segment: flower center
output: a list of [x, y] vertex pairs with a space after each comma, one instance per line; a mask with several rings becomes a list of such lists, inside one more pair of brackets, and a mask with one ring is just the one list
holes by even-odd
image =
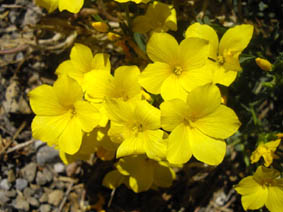
[[224, 57], [222, 56], [218, 56], [216, 61], [219, 65], [223, 65], [225, 62]]
[[173, 70], [174, 74], [179, 75], [181, 75], [183, 71], [183, 68], [180, 66], [175, 66]]
[[140, 123], [135, 123], [131, 128], [132, 131], [135, 135], [136, 136], [139, 134], [137, 133], [143, 132], [143, 125]]

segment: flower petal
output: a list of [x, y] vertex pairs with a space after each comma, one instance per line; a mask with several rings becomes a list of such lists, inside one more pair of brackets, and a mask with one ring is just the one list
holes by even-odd
[[212, 82], [216, 84], [220, 84], [226, 86], [228, 86], [236, 79], [237, 75], [238, 72], [236, 71], [230, 70], [226, 70], [223, 65], [220, 65], [215, 62], [210, 61], [207, 67], [212, 71]]
[[184, 121], [184, 116], [185, 118], [188, 112], [188, 108], [184, 102], [185, 101], [183, 101], [179, 99], [174, 99], [172, 100], [163, 102], [160, 106], [161, 112], [161, 122], [162, 128], [168, 131], [171, 131], [181, 123]]
[[237, 116], [233, 110], [223, 105], [220, 105], [215, 111], [197, 120], [194, 124], [201, 132], [206, 134], [207, 135], [215, 138], [219, 138], [224, 139], [232, 135], [237, 131], [240, 126], [240, 121], [239, 121]]
[[60, 11], [67, 10], [72, 13], [78, 13], [82, 7], [84, 2], [84, 0], [59, 0], [59, 9]]
[[193, 37], [201, 38], [209, 41], [210, 47], [209, 53], [209, 57], [213, 59], [216, 59], [218, 51], [218, 48], [219, 42], [217, 34], [213, 28], [206, 24], [194, 23], [188, 27], [185, 33], [185, 36], [186, 38]]
[[147, 44], [147, 48], [146, 50], [149, 57], [152, 61], [157, 62], [161, 62], [169, 64], [174, 64], [177, 59], [178, 59], [179, 55], [179, 46], [175, 38], [171, 35], [167, 33], [153, 33]]
[[168, 145], [167, 155], [167, 159], [170, 163], [175, 164], [181, 164], [185, 163], [189, 161], [192, 155], [192, 153], [189, 138], [189, 131], [188, 127], [183, 124], [180, 124], [175, 128], [169, 136]]
[[266, 207], [267, 207], [269, 211], [273, 212], [282, 211], [283, 207], [283, 190], [282, 186], [280, 187], [275, 186], [271, 186], [269, 187], [268, 196], [266, 202]]
[[223, 36], [220, 41], [219, 48], [219, 54], [222, 55], [225, 49], [229, 49], [235, 52], [241, 52], [246, 48], [252, 37], [253, 33], [253, 26], [248, 24], [244, 24], [233, 27], [227, 30]]
[[79, 100], [82, 100], [83, 96], [83, 92], [82, 89], [76, 81], [65, 75], [62, 75], [56, 80], [53, 87], [54, 89], [59, 102], [63, 106], [67, 109], [73, 106], [74, 103]]
[[180, 99], [185, 100], [187, 97], [187, 93], [185, 89], [183, 87], [181, 81], [179, 77], [174, 74], [171, 74], [163, 83], [161, 87], [161, 95], [164, 100], [169, 100], [177, 98]]
[[188, 104], [191, 115], [196, 120], [209, 114], [213, 112], [220, 106], [221, 100], [221, 95], [218, 87], [214, 85], [210, 84], [206, 84], [208, 85], [201, 86], [196, 88], [189, 93], [187, 99], [187, 104]]
[[145, 149], [144, 147], [145, 143], [144, 142], [143, 136], [139, 135], [137, 136], [132, 136], [125, 139], [117, 149], [116, 158], [118, 158], [131, 155], [137, 154], [141, 154], [145, 153]]
[[[74, 47], [71, 49], [70, 58], [77, 72], [85, 73], [91, 70], [91, 66], [93, 57], [93, 55], [90, 48], [89, 47], [82, 44], [76, 43], [75, 43]], [[72, 2], [70, 1], [68, 0], [68, 2]]]
[[32, 127], [32, 134], [34, 138], [46, 142], [51, 146], [56, 145], [54, 146], [58, 145], [58, 140], [60, 136], [69, 122], [71, 118], [71, 113], [64, 113], [64, 114], [56, 116], [35, 116], [35, 117], [32, 122], [31, 129]]
[[127, 102], [124, 102], [120, 100], [110, 99], [106, 99], [105, 104], [106, 105], [104, 105], [107, 112], [107, 114], [110, 120], [116, 122], [121, 123], [128, 122], [128, 121], [133, 119], [135, 107], [134, 105]]
[[205, 65], [208, 58], [209, 49], [209, 45], [208, 41], [200, 38], [196, 38], [194, 37], [192, 38], [188, 38], [183, 40], [180, 45], [180, 49], [181, 55], [180, 55], [182, 63], [184, 66], [183, 68], [189, 71], [189, 70], [198, 69], [204, 66]]
[[147, 101], [142, 100], [137, 102], [136, 101], [135, 113], [134, 111], [135, 116], [135, 120], [136, 120], [143, 125], [143, 130], [151, 130], [160, 128], [160, 118], [161, 114], [160, 110], [156, 108], [147, 102]]
[[160, 163], [156, 163], [156, 165], [154, 167], [154, 184], [160, 187], [170, 187], [172, 184], [173, 179], [174, 181], [175, 176], [175, 172], [169, 167], [165, 165]]
[[236, 185], [234, 189], [240, 194], [243, 195], [249, 195], [255, 193], [259, 188], [257, 187], [260, 187], [260, 183], [259, 185], [254, 179], [253, 176], [249, 176], [244, 178], [238, 183], [240, 184]]
[[116, 170], [114, 170], [109, 172], [104, 176], [102, 184], [106, 187], [108, 187], [108, 188], [113, 190], [114, 189], [115, 189], [121, 185], [126, 179], [126, 177]]
[[104, 71], [108, 73], [110, 73], [111, 69], [111, 64], [109, 59], [109, 55], [108, 54], [100, 53], [96, 53], [94, 57], [91, 64], [92, 70], [97, 70]]
[[72, 155], [79, 151], [82, 141], [83, 134], [82, 129], [82, 127], [80, 121], [76, 117], [72, 117], [72, 118], [68, 123], [60, 137], [58, 141], [59, 147], [59, 149], [63, 151], [68, 154]]
[[258, 209], [262, 207], [263, 207], [267, 200], [268, 192], [267, 188], [264, 189], [263, 187], [259, 186], [257, 186], [254, 191], [254, 193], [247, 195], [242, 196], [241, 201], [244, 209], [247, 210], [249, 209], [254, 210]]
[[155, 94], [159, 94], [160, 93], [162, 84], [172, 73], [171, 67], [168, 64], [159, 62], [155, 62], [155, 63], [147, 65], [147, 66], [141, 74], [140, 77], [139, 82], [145, 89], [151, 93]]
[[34, 113], [38, 115], [45, 116], [49, 116], [58, 115], [62, 114], [66, 112], [66, 109], [60, 104], [53, 87], [52, 87], [48, 85], [42, 85], [34, 89], [28, 94], [30, 102], [31, 107]]
[[197, 129], [190, 129], [189, 132], [189, 140], [192, 152], [194, 157], [198, 160], [207, 164], [212, 165], [217, 165], [221, 163], [222, 162], [226, 152], [226, 145], [224, 141], [209, 137], [204, 134]]
[[146, 154], [149, 158], [157, 160], [160, 160], [165, 157], [167, 149], [167, 143], [162, 139], [164, 132], [161, 130], [148, 130], [143, 133], [143, 137], [144, 141], [143, 141], [145, 145], [144, 146]]
[[88, 102], [84, 101], [76, 101], [74, 105], [76, 114], [75, 115], [79, 120], [81, 124], [83, 132], [89, 132], [93, 130], [93, 128], [97, 126], [98, 125], [101, 118], [101, 116], [98, 110], [95, 106]]

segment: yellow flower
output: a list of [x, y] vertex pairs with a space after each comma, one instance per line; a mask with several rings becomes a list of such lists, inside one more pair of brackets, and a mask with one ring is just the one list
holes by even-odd
[[52, 12], [58, 8], [59, 8], [60, 11], [66, 10], [72, 13], [78, 13], [82, 7], [84, 3], [84, 0], [37, 0], [35, 1], [39, 6], [43, 7], [48, 10], [49, 13]]
[[280, 172], [274, 169], [266, 168], [260, 165], [253, 176], [249, 176], [241, 180], [239, 184], [234, 188], [238, 193], [242, 195], [241, 200], [244, 210], [255, 210], [260, 208], [265, 205], [269, 211], [274, 212], [279, 212], [283, 210], [283, 179], [279, 178]]
[[272, 69], [272, 65], [268, 60], [261, 58], [256, 58], [256, 60], [255, 60], [257, 65], [263, 70], [266, 71], [271, 71]]
[[102, 22], [92, 22], [92, 24], [91, 24], [93, 28], [99, 32], [107, 32], [109, 29], [108, 25], [106, 23]]
[[171, 187], [172, 182], [175, 178], [175, 172], [169, 167], [167, 163], [163, 162], [158, 162], [147, 158], [143, 155], [139, 155], [137, 156], [133, 156], [122, 158], [115, 165], [117, 169], [109, 173], [104, 177], [103, 184], [107, 187], [112, 189], [117, 188], [120, 184], [124, 183], [126, 185], [136, 193], [149, 190], [150, 188], [157, 187]]
[[177, 31], [177, 26], [176, 11], [172, 6], [160, 2], [154, 1], [153, 4], [149, 5], [145, 15], [136, 17], [133, 21], [133, 26], [132, 30], [135, 32], [144, 33], [151, 31], [151, 30], [157, 32], [165, 32], [169, 30]]
[[56, 74], [60, 76], [65, 74], [74, 79], [78, 82], [83, 89], [84, 92], [85, 90], [85, 84], [84, 82], [85, 78], [90, 72], [95, 71], [99, 71], [106, 72], [110, 73], [111, 65], [110, 66], [109, 55], [100, 53], [96, 54], [93, 58], [93, 55], [91, 51], [87, 46], [77, 43], [76, 43], [72, 49], [70, 55], [70, 60], [67, 60], [60, 64], [56, 71]]
[[218, 87], [209, 84], [194, 89], [188, 94], [186, 103], [182, 100], [178, 99], [163, 102], [160, 107], [161, 109], [161, 122], [162, 128], [168, 131], [172, 131], [169, 137], [168, 143], [167, 158], [168, 161], [173, 164], [180, 164], [188, 162], [192, 155], [198, 160], [211, 165], [217, 165], [222, 162], [226, 151], [226, 145], [223, 140], [236, 132], [240, 125], [240, 123], [236, 115], [233, 110], [221, 104], [221, 96]]
[[54, 83], [53, 87], [48, 85], [43, 85], [36, 88], [29, 93], [31, 107], [36, 115], [32, 122], [32, 133], [34, 138], [47, 142], [49, 145], [59, 149], [59, 150], [69, 154], [75, 154], [80, 148], [82, 141], [83, 133], [92, 131], [95, 126], [100, 122], [100, 115], [96, 107], [85, 101], [83, 101], [83, 91], [76, 81], [66, 76], [62, 76]]
[[148, 65], [142, 73], [139, 82], [149, 93], [157, 94], [161, 93], [162, 98], [166, 100], [177, 98], [185, 99], [187, 92], [198, 86], [208, 83], [210, 79], [204, 66], [207, 60], [208, 54], [208, 42], [202, 39], [196, 38], [189, 38], [182, 41], [180, 45], [177, 42], [174, 37], [166, 33], [153, 33], [147, 45], [147, 53], [149, 57], [154, 63]]
[[279, 157], [275, 155], [276, 148], [279, 146], [281, 139], [276, 139], [278, 140], [268, 142], [266, 143], [260, 143], [254, 152], [252, 153], [251, 158], [251, 163], [255, 163], [258, 162], [261, 157], [263, 157], [265, 162], [264, 163], [265, 166], [267, 167], [271, 165], [273, 161], [273, 159]]
[[113, 98], [120, 99], [124, 101], [132, 100], [133, 99], [137, 99], [135, 100], [141, 99], [141, 88], [138, 83], [138, 79], [140, 74], [140, 69], [136, 66], [121, 66], [116, 69], [114, 73], [114, 78], [109, 72], [99, 71], [92, 71], [86, 76], [84, 81], [85, 85], [87, 98], [95, 100], [103, 100], [106, 98]]
[[145, 4], [149, 2], [151, 0], [115, 0], [115, 1], [120, 3], [133, 2], [137, 4], [144, 3], [145, 3]]
[[109, 32], [108, 31], [107, 36], [110, 41], [116, 41], [122, 37], [119, 35], [119, 34], [111, 32]]
[[188, 27], [185, 33], [186, 38], [192, 37], [196, 37], [208, 40], [210, 44], [209, 58], [211, 59], [209, 63], [207, 68], [212, 70], [211, 82], [218, 83], [223, 85], [228, 86], [234, 81], [237, 75], [237, 72], [241, 70], [241, 67], [238, 58], [242, 51], [246, 48], [252, 37], [253, 31], [253, 26], [247, 24], [239, 25], [227, 30], [221, 39], [219, 44], [218, 37], [216, 33], [213, 28], [208, 25], [203, 25], [196, 23]]
[[163, 131], [159, 129], [160, 127], [160, 111], [154, 107], [144, 100], [136, 101], [130, 103], [112, 99], [106, 101], [105, 107], [108, 113], [108, 116], [111, 121], [111, 127], [109, 133], [111, 135], [114, 137], [113, 142], [122, 142], [118, 148], [116, 156], [117, 158], [134, 154], [145, 154], [150, 158], [156, 159], [161, 157], [165, 151], [166, 145], [162, 138], [163, 138]]
[[99, 127], [96, 127], [92, 132], [85, 134], [84, 134], [81, 146], [80, 147], [79, 151], [72, 155], [66, 153], [62, 151], [60, 151], [60, 157], [62, 161], [66, 164], [68, 164], [78, 160], [87, 160], [89, 159], [91, 154], [96, 153], [99, 158], [103, 160], [110, 160], [114, 158], [118, 145], [118, 144], [112, 142], [108, 136], [107, 133], [109, 126], [103, 128]]

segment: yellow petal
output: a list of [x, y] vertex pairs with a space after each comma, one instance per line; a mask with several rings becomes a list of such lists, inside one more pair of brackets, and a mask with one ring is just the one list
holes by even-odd
[[93, 28], [99, 32], [108, 32], [109, 28], [107, 24], [104, 22], [92, 22], [91, 24]]
[[187, 71], [195, 69], [198, 69], [205, 65], [208, 57], [209, 49], [209, 45], [208, 41], [203, 39], [197, 38], [187, 38], [182, 41], [180, 45], [180, 57], [184, 66], [183, 68], [187, 70]]
[[28, 94], [30, 102], [31, 107], [33, 111], [35, 114], [44, 116], [47, 115], [58, 115], [62, 114], [66, 112], [66, 109], [60, 104], [53, 87], [52, 87], [48, 85], [42, 85], [34, 89]]
[[244, 178], [239, 182], [239, 184], [235, 186], [235, 189], [239, 194], [244, 195], [249, 195], [255, 193], [259, 188], [257, 187], [260, 187], [260, 183], [259, 185], [254, 179], [253, 176], [249, 176]]
[[110, 120], [120, 123], [122, 123], [127, 122], [127, 121], [132, 119], [133, 118], [134, 110], [134, 105], [132, 104], [121, 101], [122, 100], [107, 99], [105, 103], [105, 108], [107, 112], [107, 114]]
[[171, 131], [181, 123], [184, 121], [184, 116], [185, 118], [188, 112], [188, 108], [184, 102], [182, 100], [178, 99], [175, 99], [173, 100], [163, 102], [160, 106], [161, 112], [161, 122], [162, 128], [168, 131]]
[[236, 52], [241, 52], [246, 48], [252, 37], [253, 33], [253, 26], [248, 24], [243, 24], [234, 27], [227, 30], [223, 36], [220, 41], [219, 48], [219, 54], [222, 55], [223, 55], [225, 49], [229, 49]]
[[76, 81], [65, 75], [62, 75], [56, 80], [53, 87], [56, 93], [58, 100], [60, 103], [62, 105], [67, 108], [72, 107], [72, 106], [76, 101], [81, 100], [82, 100], [83, 97], [83, 93], [82, 89]]
[[169, 100], [177, 98], [180, 99], [185, 100], [187, 97], [187, 93], [185, 89], [183, 87], [180, 79], [177, 75], [173, 74], [171, 74], [163, 83], [161, 87], [161, 95], [164, 100]]
[[266, 203], [266, 207], [267, 207], [269, 211], [274, 212], [279, 212], [283, 210], [283, 187], [275, 186], [270, 186], [268, 190], [268, 195]]
[[145, 153], [145, 145], [143, 137], [140, 132], [139, 135], [134, 137], [134, 136], [126, 138], [117, 149], [116, 158], [118, 158], [131, 155], [137, 154], [141, 154]]
[[262, 70], [267, 71], [271, 71], [272, 69], [272, 65], [268, 60], [261, 58], [259, 58], [259, 57], [255, 59], [256, 63]]
[[185, 163], [189, 161], [192, 155], [192, 153], [189, 138], [189, 129], [184, 124], [180, 124], [173, 130], [169, 136], [168, 145], [167, 155], [167, 159], [170, 163], [175, 164], [181, 164]]
[[255, 210], [260, 208], [263, 207], [267, 199], [268, 192], [267, 189], [263, 189], [262, 187], [255, 187], [257, 188], [254, 193], [247, 195], [242, 196], [241, 201], [244, 209], [246, 210], [250, 209], [251, 210]]
[[108, 187], [110, 189], [115, 189], [121, 185], [126, 179], [126, 177], [121, 174], [116, 170], [114, 170], [109, 172], [104, 176], [103, 181], [103, 183], [102, 181], [103, 186]]
[[51, 146], [55, 145], [56, 146], [58, 142], [58, 140], [60, 136], [69, 122], [71, 118], [71, 114], [69, 113], [64, 113], [64, 114], [56, 116], [35, 116], [35, 117], [32, 122], [31, 129], [32, 127], [32, 134], [34, 138], [46, 142]]
[[92, 131], [94, 127], [96, 127], [99, 123], [101, 116], [99, 112], [96, 107], [88, 102], [84, 101], [78, 101], [74, 104], [75, 110], [75, 115], [79, 120], [81, 124], [82, 128], [83, 131], [88, 132]]
[[221, 100], [221, 95], [218, 87], [214, 85], [210, 84], [206, 84], [208, 85], [201, 86], [196, 88], [189, 93], [187, 99], [187, 103], [189, 107], [191, 117], [195, 118], [193, 119], [198, 119], [207, 115], [213, 112], [220, 106]]
[[113, 85], [111, 88], [111, 97], [116, 98], [120, 98], [126, 101], [133, 98], [139, 96], [137, 95], [141, 95], [141, 88], [139, 84], [138, 85], [138, 80], [140, 73], [140, 69], [136, 66], [120, 66], [115, 70], [114, 74], [114, 78]]
[[152, 61], [157, 62], [161, 62], [169, 64], [174, 64], [179, 56], [179, 46], [177, 42], [173, 36], [169, 34], [165, 33], [153, 33], [147, 44], [147, 48], [146, 50], [149, 57]]
[[232, 135], [237, 131], [240, 126], [240, 121], [239, 121], [237, 116], [232, 109], [229, 108], [223, 105], [220, 105], [215, 111], [197, 120], [194, 124], [201, 132], [211, 137], [224, 139]]
[[210, 46], [209, 55], [210, 58], [215, 59], [217, 58], [218, 48], [219, 42], [218, 37], [214, 29], [208, 25], [205, 24], [195, 23], [188, 27], [185, 33], [185, 36], [186, 38], [193, 37], [201, 38], [209, 41]]
[[265, 143], [265, 146], [269, 148], [267, 149], [270, 149], [272, 151], [276, 151], [276, 150], [279, 145], [281, 141], [281, 139], [276, 139], [278, 140], [272, 141]]
[[72, 13], [78, 13], [82, 7], [84, 3], [84, 0], [59, 0], [59, 9], [60, 11], [67, 10]]
[[146, 101], [138, 101], [136, 104], [135, 110], [134, 112], [135, 120], [139, 120], [137, 121], [142, 124], [143, 128], [143, 130], [149, 130], [156, 129], [160, 128], [160, 117], [161, 113], [159, 109], [156, 108], [150, 104]]
[[167, 143], [162, 139], [163, 135], [164, 134], [162, 130], [148, 130], [143, 133], [144, 144], [144, 148], [147, 156], [152, 159], [159, 160], [160, 160], [165, 157], [167, 149]]
[[161, 90], [161, 87], [163, 83], [172, 73], [171, 66], [165, 63], [156, 62], [152, 64], [150, 64], [148, 65], [141, 74], [140, 77], [139, 82], [145, 89], [151, 93], [155, 94], [159, 94]]
[[175, 179], [175, 174], [173, 170], [169, 167], [164, 165], [159, 164], [161, 163], [156, 163], [156, 164], [154, 168], [154, 184], [160, 187], [170, 187], [172, 184], [174, 177]]
[[207, 68], [211, 70], [212, 70], [212, 82], [216, 84], [220, 84], [223, 85], [228, 86], [236, 79], [238, 71], [226, 70], [223, 65], [220, 65], [215, 62], [211, 61], [209, 61], [207, 65]]
[[92, 69], [91, 65], [92, 63], [93, 55], [89, 47], [86, 46], [82, 44], [76, 43], [72, 49], [71, 48], [70, 58], [76, 70], [77, 71], [83, 73], [90, 71]]
[[110, 73], [102, 71], [91, 71], [87, 73], [86, 72], [84, 79], [84, 87], [86, 91], [86, 93], [90, 98], [98, 100], [102, 100], [106, 97], [111, 97], [111, 90], [113, 85], [113, 81], [114, 81], [113, 77]]
[[97, 53], [92, 60], [91, 64], [92, 70], [100, 71], [104, 71], [110, 73], [111, 66], [109, 58], [109, 55], [107, 54], [101, 53]]
[[140, 16], [136, 17], [133, 21], [133, 26], [132, 28], [133, 32], [144, 33], [145, 33], [151, 30], [152, 27], [150, 22], [148, 18], [145, 16]]
[[189, 132], [189, 140], [191, 148], [192, 153], [195, 158], [200, 161], [210, 165], [217, 165], [221, 163], [222, 162], [226, 152], [226, 145], [224, 141], [220, 140], [207, 136], [201, 132], [197, 129], [190, 129]]
[[59, 146], [59, 149], [63, 151], [68, 154], [72, 155], [79, 151], [82, 141], [83, 133], [81, 127], [82, 129], [80, 122], [76, 117], [72, 117], [72, 118], [67, 125], [64, 130], [60, 137], [58, 142]]
[[40, 6], [45, 8], [50, 13], [57, 9], [58, 5], [58, 0], [36, 0], [35, 3]]

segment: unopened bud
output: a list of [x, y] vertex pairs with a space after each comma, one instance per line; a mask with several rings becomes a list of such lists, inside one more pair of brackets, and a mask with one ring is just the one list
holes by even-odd
[[272, 69], [272, 65], [268, 60], [261, 58], [256, 58], [256, 60], [255, 60], [257, 65], [263, 70], [266, 71], [271, 71]]

